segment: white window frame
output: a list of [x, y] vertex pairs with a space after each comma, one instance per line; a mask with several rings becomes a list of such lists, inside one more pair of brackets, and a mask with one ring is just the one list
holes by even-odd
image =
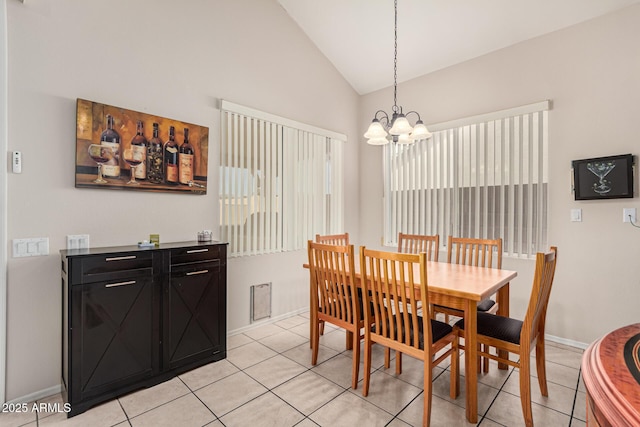
[[307, 240], [314, 239], [315, 234], [332, 234], [343, 232], [344, 216], [343, 172], [343, 151], [347, 136], [222, 100], [221, 106], [220, 183], [220, 235], [222, 240], [229, 242], [229, 256], [255, 255], [305, 249]]
[[389, 246], [397, 246], [397, 236], [399, 232], [430, 235], [439, 234], [441, 244], [446, 245], [448, 235], [475, 238], [502, 238], [505, 256], [532, 258], [536, 252], [546, 250], [548, 214], [548, 111], [551, 104], [548, 100], [532, 104], [429, 126], [433, 135], [431, 139], [410, 145], [388, 144], [383, 151], [384, 185], [384, 243]]

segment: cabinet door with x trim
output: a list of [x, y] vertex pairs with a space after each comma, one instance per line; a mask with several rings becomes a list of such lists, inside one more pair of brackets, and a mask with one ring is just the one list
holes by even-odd
[[195, 362], [201, 363], [203, 359], [210, 358], [214, 361], [224, 349], [226, 339], [225, 322], [221, 321], [220, 314], [224, 312], [226, 293], [225, 264], [219, 259], [198, 262], [171, 265], [170, 277], [163, 296], [165, 308], [163, 352], [164, 356], [164, 369], [174, 369], [188, 366]]

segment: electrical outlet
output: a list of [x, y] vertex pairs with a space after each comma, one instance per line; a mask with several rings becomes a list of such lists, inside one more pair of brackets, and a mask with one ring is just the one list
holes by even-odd
[[636, 208], [624, 208], [623, 211], [623, 222], [628, 223], [628, 222], [635, 223], [636, 221]]
[[84, 234], [82, 235], [67, 235], [67, 250], [78, 249], [89, 249], [89, 234]]

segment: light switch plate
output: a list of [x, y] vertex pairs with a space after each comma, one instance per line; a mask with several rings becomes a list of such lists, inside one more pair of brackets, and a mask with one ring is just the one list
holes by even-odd
[[623, 222], [627, 223], [630, 222], [635, 223], [636, 221], [636, 208], [624, 208], [623, 211]]
[[13, 239], [12, 243], [13, 249], [13, 258], [22, 257], [41, 256], [49, 254], [49, 238], [27, 238], [25, 239]]
[[571, 221], [574, 222], [581, 222], [582, 220], [581, 213], [582, 215], [582, 210], [579, 208], [575, 209], [571, 209]]

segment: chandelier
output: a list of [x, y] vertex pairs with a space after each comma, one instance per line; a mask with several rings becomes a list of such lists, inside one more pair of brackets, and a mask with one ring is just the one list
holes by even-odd
[[[419, 113], [412, 111], [404, 114], [401, 106], [397, 106], [397, 0], [394, 0], [395, 17], [394, 26], [394, 103], [392, 110], [391, 119], [385, 111], [379, 110], [375, 113], [374, 118], [367, 131], [363, 136], [367, 139], [367, 143], [373, 145], [382, 145], [387, 144], [390, 140], [396, 143], [411, 143], [430, 138], [431, 134], [427, 129], [420, 117]], [[414, 113], [418, 117], [413, 127], [406, 117]]]

